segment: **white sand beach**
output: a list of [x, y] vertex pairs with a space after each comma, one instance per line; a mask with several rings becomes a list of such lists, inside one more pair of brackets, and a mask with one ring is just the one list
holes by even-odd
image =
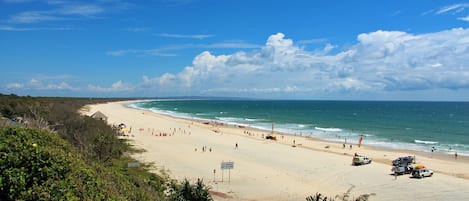
[[[308, 196], [318, 192], [330, 196], [342, 194], [352, 187], [350, 196], [356, 197], [362, 194], [372, 194], [369, 200], [469, 200], [469, 157], [459, 156], [456, 160], [453, 155], [433, 154], [402, 150], [394, 150], [363, 146], [359, 148], [354, 144], [351, 150], [348, 145], [344, 150], [341, 144], [296, 136], [284, 135], [277, 135], [277, 141], [267, 140], [261, 137], [269, 132], [231, 126], [210, 125], [185, 119], [180, 119], [125, 107], [122, 102], [111, 103], [87, 106], [86, 114], [91, 115], [98, 110], [107, 116], [109, 124], [125, 123], [131, 130], [130, 140], [132, 144], [147, 151], [133, 156], [138, 160], [155, 163], [156, 171], [164, 169], [170, 172], [171, 177], [181, 180], [186, 178], [192, 181], [202, 178], [207, 185], [211, 186], [215, 200], [304, 200]], [[436, 173], [431, 177], [420, 179], [410, 178], [410, 175], [394, 176], [391, 171], [391, 161], [400, 156], [416, 155], [418, 163], [424, 164]], [[367, 156], [373, 159], [372, 164], [360, 166], [351, 166], [353, 153]], [[234, 169], [224, 171], [222, 180], [221, 161], [234, 161]], [[297, 146], [293, 147], [293, 140]], [[357, 139], [351, 143], [357, 143]], [[234, 144], [238, 144], [237, 150]]]

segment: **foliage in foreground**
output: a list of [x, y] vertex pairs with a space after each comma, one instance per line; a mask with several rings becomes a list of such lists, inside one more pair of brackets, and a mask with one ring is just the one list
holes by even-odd
[[164, 180], [154, 175], [148, 178], [146, 188], [152, 189], [139, 188], [139, 181], [133, 180], [118, 171], [114, 171], [109, 168], [104, 168], [97, 163], [86, 164], [79, 154], [65, 141], [54, 134], [44, 131], [15, 127], [0, 127], [0, 180], [0, 196], [8, 200], [130, 200], [162, 200], [163, 190], [162, 188]]
[[369, 197], [376, 194], [365, 194], [361, 195], [354, 199], [350, 199], [350, 193], [354, 186], [353, 186], [346, 191], [343, 195], [336, 195], [335, 198], [325, 196], [320, 193], [316, 193], [314, 196], [310, 196], [306, 197], [306, 200], [309, 201], [336, 201], [337, 198], [337, 201], [368, 201]]
[[197, 183], [195, 185], [191, 185], [189, 181], [186, 178], [181, 184], [181, 185], [175, 188], [175, 192], [171, 194], [171, 200], [182, 201], [209, 201], [213, 200], [210, 195], [209, 192], [210, 188], [204, 185], [202, 180], [198, 179]]
[[[126, 141], [118, 139], [111, 127], [102, 121], [79, 115], [77, 111], [85, 105], [114, 101], [110, 99], [49, 98], [21, 97], [14, 95], [0, 95], [0, 200], [194, 200], [186, 197], [176, 196], [182, 194], [184, 183], [178, 184], [165, 174], [155, 174], [150, 172], [151, 165], [142, 164], [138, 167], [126, 167], [129, 162], [135, 161], [126, 154], [135, 151]], [[196, 195], [205, 195], [198, 200], [212, 200], [207, 188], [201, 182], [194, 186], [202, 186], [195, 189]], [[24, 121], [18, 124], [9, 120], [20, 116]]]

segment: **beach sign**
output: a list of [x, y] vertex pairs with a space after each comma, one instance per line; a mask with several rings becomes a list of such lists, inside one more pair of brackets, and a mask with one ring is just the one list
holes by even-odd
[[133, 167], [139, 167], [140, 165], [140, 163], [138, 162], [129, 162], [127, 166], [128, 168]]
[[233, 169], [234, 169], [234, 162], [231, 161], [227, 162], [222, 161], [221, 163], [222, 177], [222, 183], [224, 178], [223, 174], [225, 169], [228, 169], [229, 173], [229, 180], [228, 180], [230, 183], [230, 170]]
[[234, 169], [234, 162], [222, 162], [221, 164], [221, 168], [222, 170], [227, 169]]

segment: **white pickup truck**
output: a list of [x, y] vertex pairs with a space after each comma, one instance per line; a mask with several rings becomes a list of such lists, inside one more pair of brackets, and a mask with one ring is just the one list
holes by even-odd
[[412, 173], [412, 175], [414, 178], [418, 178], [431, 177], [433, 175], [433, 171], [430, 170], [426, 168], [422, 168], [420, 169], [414, 169]]
[[365, 156], [357, 155], [355, 155], [353, 159], [353, 165], [359, 165], [370, 164], [372, 160]]

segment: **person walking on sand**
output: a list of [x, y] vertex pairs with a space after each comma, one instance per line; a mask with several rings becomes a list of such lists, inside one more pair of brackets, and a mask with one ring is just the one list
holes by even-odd
[[458, 155], [456, 151], [454, 155], [455, 156], [455, 160], [457, 160]]
[[235, 145], [235, 149], [238, 149], [238, 143], [236, 141]]

